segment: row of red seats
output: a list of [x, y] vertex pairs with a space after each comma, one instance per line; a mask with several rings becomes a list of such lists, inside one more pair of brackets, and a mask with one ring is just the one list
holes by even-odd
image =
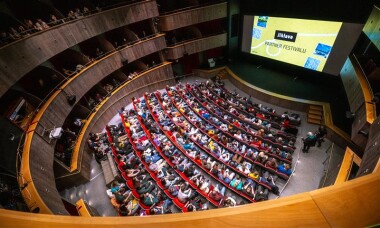
[[[270, 167], [266, 166], [263, 164], [254, 160], [253, 159], [246, 156], [243, 157], [247, 159], [252, 163], [255, 164], [267, 170], [276, 175], [277, 175], [283, 179], [287, 180], [289, 177], [287, 175], [277, 171], [277, 170]], [[218, 129], [220, 128], [207, 120], [193, 109], [192, 109], [195, 114], [196, 112], [198, 116], [205, 121], [212, 125]], [[223, 143], [219, 142], [218, 143], [219, 145], [225, 148], [231, 152], [235, 154], [236, 152], [231, 150], [230, 148], [226, 147]], [[221, 130], [220, 131], [220, 132], [225, 134], [230, 137], [231, 137], [235, 138], [228, 133]], [[241, 143], [245, 143], [240, 140], [236, 138], [235, 139]], [[186, 100], [183, 96], [182, 98], [186, 103]], [[249, 145], [246, 144], [249, 149], [249, 147], [253, 148]], [[190, 104], [187, 103], [189, 107], [191, 107]], [[180, 94], [179, 92], [178, 94]]]
[[[238, 127], [229, 122], [225, 121], [223, 118], [219, 118], [218, 115], [204, 105], [202, 103], [202, 105], [208, 112], [209, 113], [213, 115], [220, 120], [220, 121], [232, 126], [236, 129], [239, 130], [244, 133], [250, 135], [254, 138], [256, 137], [257, 138], [263, 142], [273, 147], [278, 148], [289, 153], [293, 153], [294, 149], [290, 147], [284, 146], [278, 143], [272, 141], [268, 139], [262, 138], [262, 137], [258, 135], [254, 135], [253, 133], [249, 132], [247, 132], [244, 128]], [[269, 152], [267, 148], [261, 147], [261, 145], [259, 146], [250, 145], [248, 142], [241, 140], [232, 135], [228, 132], [224, 132], [224, 133], [237, 140], [249, 147], [255, 147], [257, 150]], [[281, 160], [284, 162], [291, 164], [292, 162], [291, 160], [284, 158], [273, 153], [270, 153], [270, 156]], [[201, 101], [189, 91], [189, 94], [192, 94], [195, 99], [201, 104]], [[204, 120], [208, 122], [219, 129], [219, 127], [214, 124], [206, 119]], [[188, 105], [190, 104], [184, 99]]]
[[[247, 107], [251, 108], [257, 113], [269, 114], [270, 115], [275, 119], [279, 119], [284, 120], [284, 118], [280, 115], [276, 113], [270, 112], [262, 112], [259, 108], [249, 104], [246, 102], [239, 96], [233, 94], [225, 88], [221, 86], [217, 87], [222, 90], [227, 94], [234, 98], [241, 104]], [[212, 91], [213, 91], [213, 88], [211, 86], [211, 84], [206, 84], [206, 87], [210, 88], [208, 89]], [[245, 112], [247, 111], [238, 108], [244, 112], [249, 114], [249, 112]], [[298, 127], [300, 124], [300, 122], [296, 122], [298, 123], [293, 123], [296, 124]], [[278, 123], [272, 121], [272, 125], [274, 123]], [[214, 86], [216, 86], [215, 83]], [[296, 127], [295, 125], [294, 127]], [[236, 105], [235, 106], [236, 108]]]
[[[213, 153], [206, 147], [201, 145], [190, 137], [190, 140], [200, 148], [201, 148], [208, 154], [213, 157], [218, 161], [222, 163], [226, 166], [238, 173], [242, 176], [246, 177], [251, 179], [258, 184], [263, 186], [268, 189], [271, 190], [271, 187], [268, 185], [255, 179], [248, 177], [248, 175], [241, 171], [236, 168], [228, 163], [223, 161]], [[185, 117], [187, 121], [193, 125], [195, 127], [196, 127], [195, 123], [192, 122], [185, 113], [182, 113], [176, 105], [174, 101], [171, 98], [171, 100], [173, 104], [181, 114]], [[199, 128], [198, 129], [205, 135], [209, 135], [205, 131]], [[229, 148], [225, 147], [224, 148], [226, 149], [233, 153]], [[160, 98], [157, 93], [156, 95], [159, 100]], [[162, 104], [161, 105], [163, 108]]]
[[[272, 133], [263, 127], [259, 125], [252, 123], [242, 119], [238, 116], [233, 113], [231, 113], [223, 107], [218, 104], [219, 103], [209, 97], [206, 97], [208, 100], [218, 107], [219, 107], [220, 110], [224, 110], [225, 114], [232, 116], [234, 118], [238, 119], [238, 120], [247, 124], [253, 128], [257, 130], [264, 129], [267, 135], [268, 134], [272, 134]], [[285, 146], [268, 139], [268, 143], [287, 151], [293, 153], [295, 148], [287, 145], [284, 147]], [[287, 141], [292, 140], [292, 139], [283, 132], [282, 131], [278, 131], [275, 136], [281, 137], [287, 140]], [[198, 97], [196, 93], [193, 93], [189, 86], [187, 86], [187, 91], [200, 102]], [[200, 94], [202, 94], [198, 87], [196, 87]], [[248, 116], [252, 117], [250, 114], [246, 113]], [[240, 128], [238, 129], [245, 131], [244, 129]], [[270, 120], [262, 119], [268, 121]], [[244, 110], [241, 111], [245, 112]], [[217, 94], [214, 95], [217, 96]], [[267, 139], [262, 139], [265, 140]]]
[[[192, 158], [187, 154], [181, 146], [170, 137], [166, 134], [168, 133], [166, 131], [165, 133], [168, 137], [179, 150], [191, 160], [200, 168], [207, 173], [214, 179], [222, 184], [232, 191], [244, 198], [250, 201], [250, 202], [254, 202], [254, 198], [253, 200], [252, 197], [249, 196], [244, 194], [241, 192], [233, 188], [229, 185], [220, 180], [212, 174], [209, 170], [205, 169], [202, 165], [200, 165]], [[149, 105], [148, 99], [147, 98], [145, 94], [145, 97], [147, 106], [151, 113], [152, 114], [153, 114], [151, 109]], [[152, 115], [157, 123], [161, 128], [161, 126], [158, 120]]]
[[[177, 169], [174, 168], [175, 165], [169, 160], [162, 151], [161, 148], [156, 145], [153, 141], [148, 130], [146, 128], [142, 121], [140, 116], [139, 115], [138, 119], [144, 131], [148, 136], [151, 142], [155, 147], [155, 148], [166, 161], [177, 173], [184, 180], [189, 183], [189, 185], [216, 207], [218, 207], [220, 203], [210, 198], [209, 193], [210, 193], [212, 188], [210, 186], [210, 189], [207, 193], [201, 190], [186, 176], [182, 172]], [[173, 203], [178, 207], [181, 209], [185, 206], [186, 203], [183, 203], [176, 198], [174, 197], [169, 197], [173, 199]], [[133, 103], [136, 112], [138, 111], [134, 101]], [[172, 141], [173, 145], [176, 145], [178, 148], [178, 145]], [[165, 132], [164, 131], [160, 125], [160, 127], [161, 131]], [[147, 106], [149, 110], [149, 107], [148, 103], [147, 101]], [[170, 141], [170, 137], [168, 137], [169, 139]]]

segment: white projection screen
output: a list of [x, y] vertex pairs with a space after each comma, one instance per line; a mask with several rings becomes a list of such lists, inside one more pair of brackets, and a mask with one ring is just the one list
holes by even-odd
[[361, 32], [363, 25], [357, 24], [328, 21], [302, 19], [265, 16], [251, 16], [245, 15], [243, 20], [242, 51], [246, 53], [287, 63], [301, 67], [333, 75], [338, 75], [347, 57]]

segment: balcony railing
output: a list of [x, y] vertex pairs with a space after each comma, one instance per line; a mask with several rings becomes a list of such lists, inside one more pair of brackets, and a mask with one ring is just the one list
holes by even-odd
[[[70, 22], [81, 20], [86, 17], [93, 15], [100, 12], [116, 8], [123, 6], [129, 5], [135, 3], [143, 1], [141, 0], [129, 0], [131, 1], [127, 1], [107, 6], [101, 7], [96, 7], [96, 9], [95, 10], [91, 10], [87, 12], [82, 13], [81, 15], [75, 18], [70, 17], [66, 17], [61, 19], [57, 19], [56, 21], [46, 23], [49, 27], [49, 28], [41, 30], [37, 30], [36, 28], [20, 31], [16, 34], [20, 37], [11, 37], [11, 36], [0, 39], [0, 48], [4, 46], [9, 45], [15, 42], [25, 39], [29, 38], [32, 35], [42, 33], [51, 29], [59, 25], [61, 25]], [[27, 25], [21, 24], [25, 27]]]

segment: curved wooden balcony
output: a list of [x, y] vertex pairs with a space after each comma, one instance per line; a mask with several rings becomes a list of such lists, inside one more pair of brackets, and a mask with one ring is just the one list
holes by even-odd
[[188, 10], [181, 11], [159, 17], [160, 21], [159, 22], [159, 27], [160, 31], [169, 31], [183, 27], [204, 22], [222, 18], [227, 17], [227, 2], [215, 4], [202, 7]]
[[[141, 41], [131, 46], [126, 47], [110, 54], [101, 59], [94, 62], [79, 73], [71, 78], [56, 91], [52, 95], [41, 108], [33, 120], [27, 132], [25, 142], [21, 168], [20, 171], [22, 175], [19, 181], [20, 186], [27, 185], [22, 192], [27, 203], [32, 209], [38, 207], [42, 213], [66, 214], [67, 213], [62, 204], [58, 191], [57, 192], [53, 169], [54, 153], [54, 143], [51, 144], [50, 139], [46, 136], [47, 132], [55, 127], [61, 126], [73, 108], [67, 103], [65, 92], [76, 95], [78, 100], [86, 94], [92, 87], [98, 83], [108, 75], [122, 67], [125, 61], [131, 62], [142, 57], [158, 51], [166, 46], [163, 35], [158, 35], [147, 40]], [[73, 154], [70, 172], [78, 172], [81, 166], [78, 154]], [[44, 200], [43, 201], [37, 192], [43, 193]], [[38, 195], [32, 197], [29, 195], [33, 192]]]
[[189, 55], [211, 49], [219, 47], [226, 46], [227, 44], [227, 33], [221, 33], [223, 34], [219, 34], [206, 37], [198, 39], [187, 41], [184, 42], [167, 48], [166, 51], [166, 55], [165, 55], [167, 59], [177, 59], [181, 58], [185, 55]]
[[278, 199], [247, 205], [232, 208], [216, 209], [211, 212], [205, 211], [154, 216], [138, 217], [120, 217], [116, 218], [112, 217], [76, 217], [58, 216], [35, 214], [28, 214], [0, 209], [0, 219], [4, 227], [19, 226], [25, 226], [42, 227], [46, 226], [69, 227], [97, 227], [114, 226], [153, 227], [234, 227], [238, 226], [243, 227], [250, 227], [254, 226], [267, 227], [281, 227], [285, 226], [294, 227], [364, 227], [374, 225], [380, 223], [380, 217], [378, 212], [380, 209], [380, 195], [378, 194], [380, 183], [380, 169], [373, 173], [360, 178], [321, 189], [316, 190]]
[[0, 97], [15, 83], [27, 73], [36, 67], [57, 54], [81, 42], [111, 30], [136, 22], [158, 16], [158, 10], [156, 5], [156, 1], [150, 1], [148, 0], [104, 11], [76, 20], [68, 22], [34, 34], [4, 47], [0, 49], [0, 67], [2, 76], [0, 79]]

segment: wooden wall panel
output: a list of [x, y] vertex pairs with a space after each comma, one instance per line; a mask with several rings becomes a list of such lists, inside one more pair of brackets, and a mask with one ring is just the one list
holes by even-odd
[[262, 202], [231, 208], [216, 209], [212, 211], [200, 211], [189, 213], [170, 214], [155, 216], [138, 217], [134, 216], [130, 217], [119, 217], [116, 219], [113, 217], [78, 217], [56, 216], [35, 214], [31, 214], [27, 216], [21, 212], [4, 210], [0, 209], [0, 219], [4, 227], [24, 226], [33, 227], [45, 227], [54, 226], [63, 228], [68, 227], [108, 227], [125, 226], [137, 228], [144, 227], [216, 227], [220, 228], [227, 227], [344, 227], [366, 227], [380, 223], [379, 209], [380, 211], [380, 193], [380, 173], [375, 173], [370, 175], [325, 188], [268, 201]]
[[[77, 102], [95, 85], [107, 76], [119, 69], [123, 66], [123, 62], [127, 60], [131, 62], [142, 57], [161, 50], [166, 47], [164, 37], [165, 36], [161, 35], [160, 36], [134, 45], [121, 50], [118, 52], [104, 58], [90, 66], [86, 70], [82, 71], [78, 77], [73, 78], [64, 90], [70, 94], [75, 94], [77, 98]], [[71, 111], [73, 107], [67, 103], [65, 94], [61, 92], [58, 95], [45, 111], [40, 121], [45, 127], [49, 127], [53, 124], [56, 126], [61, 126], [64, 122], [67, 116]], [[54, 119], [54, 123], [50, 122]], [[58, 112], [55, 110], [61, 110]]]
[[367, 175], [373, 171], [380, 157], [380, 115], [373, 123], [370, 128], [368, 141], [366, 147], [359, 170], [356, 176], [360, 176]]
[[373, 175], [360, 178], [336, 185], [332, 188], [330, 187], [317, 190], [310, 192], [310, 194], [323, 215], [331, 227], [364, 227], [374, 225], [380, 223], [380, 214], [378, 213], [380, 209], [380, 196], [378, 193], [380, 190], [380, 174], [371, 174]]
[[[56, 186], [54, 176], [53, 168], [54, 148], [54, 144], [49, 144], [39, 136], [35, 135], [32, 142], [30, 153], [30, 159], [29, 163], [31, 175], [33, 179], [33, 183], [45, 203], [51, 211], [55, 214], [68, 214], [61, 200], [61, 197], [58, 192]], [[23, 191], [29, 191], [26, 189]], [[28, 194], [24, 192], [27, 196]]]
[[364, 103], [364, 97], [362, 89], [360, 85], [360, 82], [353, 66], [350, 60], [351, 59], [347, 59], [340, 73], [341, 77], [347, 96], [351, 111], [356, 112]]
[[216, 35], [191, 41], [172, 47], [166, 48], [167, 52], [165, 56], [166, 58], [171, 60], [174, 59], [178, 59], [184, 56], [184, 52], [190, 55], [196, 53], [215, 48], [225, 46], [227, 45], [227, 33], [223, 33], [223, 34]]
[[169, 31], [183, 27], [204, 22], [222, 18], [227, 17], [227, 2], [223, 3], [212, 5], [198, 8], [179, 12], [167, 15], [161, 16], [159, 17], [160, 21], [158, 26], [160, 31]]
[[83, 41], [113, 29], [150, 18], [158, 16], [158, 10], [156, 5], [156, 1], [143, 1], [141, 2], [105, 11], [86, 17], [80, 20], [72, 21], [31, 36], [9, 45], [0, 49], [0, 66], [2, 77], [0, 77], [0, 97], [16, 82], [27, 73], [55, 55]]
[[369, 123], [367, 123], [366, 118], [366, 107], [367, 106], [363, 105], [356, 111], [356, 115], [353, 123], [352, 126], [351, 138], [353, 142], [359, 146], [364, 149], [366, 147], [367, 141], [367, 136], [366, 138], [363, 134], [359, 133], [360, 131], [369, 132]]
[[227, 67], [228, 75], [228, 80], [230, 80], [234, 86], [235, 86], [244, 92], [258, 99], [267, 101], [268, 103], [282, 107], [287, 108], [298, 111], [305, 112], [307, 111], [308, 105], [306, 100], [293, 98], [273, 93], [270, 92], [254, 86], [242, 80], [237, 76], [230, 70]]

